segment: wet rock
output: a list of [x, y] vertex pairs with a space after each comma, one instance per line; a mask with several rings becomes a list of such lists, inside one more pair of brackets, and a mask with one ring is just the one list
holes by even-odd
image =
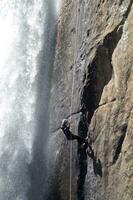
[[[56, 178], [53, 179], [57, 188], [59, 199], [64, 200], [70, 199], [70, 192], [72, 188], [72, 200], [104, 200], [131, 200], [133, 196], [133, 139], [132, 135], [133, 131], [133, 100], [133, 34], [133, 9], [131, 0], [116, 0], [112, 1], [106, 0], [88, 0], [80, 1], [64, 0], [60, 17], [58, 29], [55, 60], [51, 88], [50, 115], [50, 133], [53, 138], [56, 133], [55, 146], [50, 158], [53, 166], [53, 174], [56, 174]], [[78, 153], [76, 141], [73, 145], [72, 163], [70, 163], [70, 145], [66, 140], [59, 129], [62, 119], [68, 117], [73, 113], [79, 113], [72, 116], [71, 122], [72, 130], [75, 134], [79, 133], [78, 128], [83, 116], [83, 112], [78, 112], [83, 105], [85, 108], [87, 129], [79, 132], [81, 135], [86, 136], [86, 130], [91, 135], [93, 143], [92, 146], [94, 150], [94, 159], [88, 158], [81, 162], [79, 158], [82, 157]], [[79, 187], [79, 175], [81, 176], [83, 174], [82, 187]], [[70, 165], [72, 169], [72, 178], [70, 181]], [[56, 161], [51, 158], [56, 156]], [[57, 149], [59, 153], [55, 155]], [[59, 130], [55, 133], [53, 130]]]

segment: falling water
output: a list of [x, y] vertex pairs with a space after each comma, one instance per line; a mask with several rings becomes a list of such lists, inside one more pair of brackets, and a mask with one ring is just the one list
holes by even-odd
[[1, 0], [0, 5], [0, 85], [0, 200], [45, 200], [45, 197], [43, 196], [45, 184], [45, 162], [46, 158], [45, 153], [46, 142], [48, 136], [47, 132], [48, 124], [48, 109], [49, 92], [51, 72], [51, 68], [53, 60], [54, 50], [54, 43], [56, 27], [55, 23], [56, 19], [54, 4], [54, 0]]

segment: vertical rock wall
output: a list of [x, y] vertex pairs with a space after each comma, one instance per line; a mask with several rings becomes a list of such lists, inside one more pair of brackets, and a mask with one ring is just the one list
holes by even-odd
[[[69, 0], [62, 0], [62, 11], [59, 19], [57, 39], [56, 51], [51, 88], [50, 115], [50, 136], [48, 153], [50, 158], [48, 164], [50, 171], [48, 177], [49, 185], [51, 189], [49, 192], [49, 199], [67, 200], [70, 199], [70, 183], [72, 182], [72, 200], [80, 199], [91, 200], [132, 200], [133, 196], [133, 139], [132, 135], [133, 129], [132, 121], [133, 115], [133, 52], [133, 13], [132, 0]], [[63, 118], [70, 118], [71, 114], [71, 122], [72, 130], [75, 134], [79, 134], [85, 136], [89, 134], [93, 141], [94, 159], [88, 158], [82, 158], [81, 154], [77, 152], [77, 143], [73, 142], [72, 164], [70, 161], [70, 144], [61, 132], [59, 128]], [[84, 109], [88, 133], [83, 124], [83, 111], [79, 112], [82, 106]], [[69, 178], [72, 173], [72, 179]], [[70, 165], [72, 170], [70, 173]]]

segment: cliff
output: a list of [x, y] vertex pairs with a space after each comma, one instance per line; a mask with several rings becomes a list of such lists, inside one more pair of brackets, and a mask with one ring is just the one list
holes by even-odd
[[[48, 153], [49, 157], [48, 167], [50, 171], [48, 175], [48, 187], [50, 188], [48, 196], [49, 200], [55, 199], [62, 200], [74, 199], [97, 200], [133, 200], [133, 136], [132, 138], [133, 129], [132, 121], [133, 115], [133, 52], [133, 11], [132, 0], [74, 0], [64, 0], [60, 17], [58, 27], [55, 58], [51, 88], [50, 115], [50, 136]], [[71, 131], [84, 137], [88, 134], [92, 139], [92, 147], [94, 151], [94, 159], [87, 157], [80, 152], [76, 142], [71, 143], [66, 140], [59, 127], [63, 118], [68, 118], [71, 122]], [[72, 155], [69, 153], [72, 148]]]

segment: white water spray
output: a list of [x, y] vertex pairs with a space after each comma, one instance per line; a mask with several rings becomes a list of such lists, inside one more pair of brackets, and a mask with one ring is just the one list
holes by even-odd
[[38, 80], [39, 68], [38, 57], [43, 49], [44, 47], [43, 43], [45, 35], [45, 31], [46, 17], [48, 10], [46, 6], [47, 1], [39, 0], [1, 0], [0, 5], [0, 82], [0, 200], [29, 200], [27, 196], [28, 190], [31, 184], [28, 168], [29, 164], [32, 162], [33, 152], [33, 143], [36, 135], [37, 138], [36, 126], [38, 122], [35, 116], [36, 110], [36, 101], [38, 98]]

